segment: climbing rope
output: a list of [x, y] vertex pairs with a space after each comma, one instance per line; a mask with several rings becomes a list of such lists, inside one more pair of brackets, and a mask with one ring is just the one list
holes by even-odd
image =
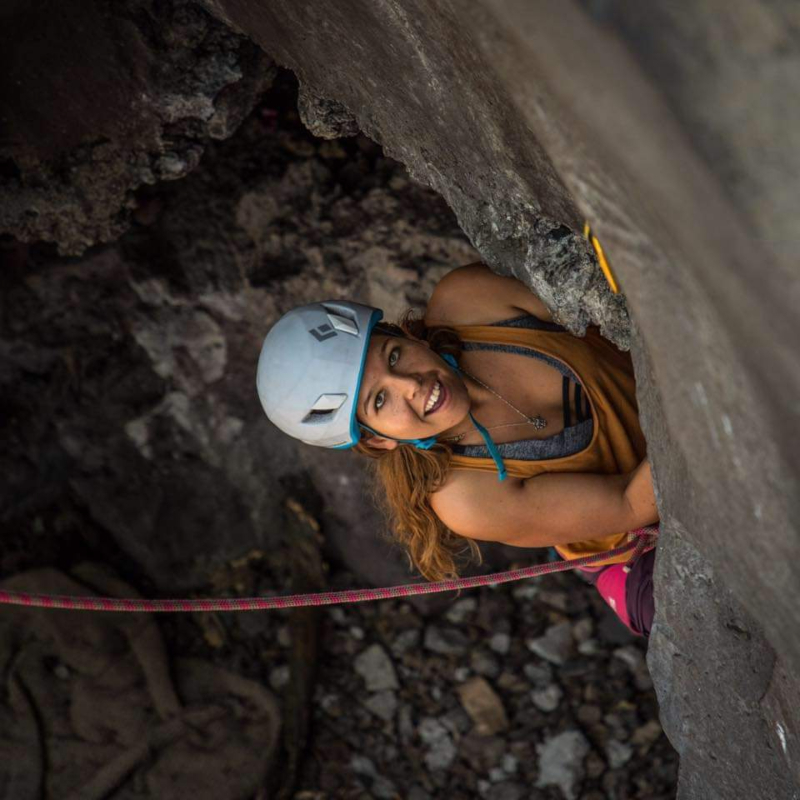
[[53, 595], [0, 590], [0, 604], [57, 609], [116, 612], [199, 612], [267, 610], [361, 602], [435, 593], [485, 585], [494, 585], [590, 566], [600, 561], [633, 551], [625, 567], [628, 571], [642, 554], [655, 546], [658, 530], [656, 526], [637, 529], [629, 533], [636, 537], [624, 545], [612, 550], [568, 561], [549, 563], [481, 576], [465, 577], [452, 580], [377, 588], [270, 597], [232, 598], [156, 599]]

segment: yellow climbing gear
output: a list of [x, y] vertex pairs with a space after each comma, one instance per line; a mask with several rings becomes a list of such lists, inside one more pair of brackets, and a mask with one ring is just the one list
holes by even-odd
[[592, 245], [599, 263], [601, 269], [613, 293], [618, 295], [619, 291], [619, 287], [611, 269], [602, 247], [599, 241], [592, 231], [588, 221], [584, 225], [584, 235]]

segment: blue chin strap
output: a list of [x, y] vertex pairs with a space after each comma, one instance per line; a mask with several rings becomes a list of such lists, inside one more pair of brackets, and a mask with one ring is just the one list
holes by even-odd
[[[470, 412], [469, 417], [482, 437], [497, 468], [499, 481], [504, 481], [508, 475], [501, 455], [486, 428], [479, 423]], [[437, 441], [435, 435], [424, 439], [393, 439], [397, 442], [411, 444], [421, 450], [429, 450]], [[456, 373], [460, 372], [456, 359], [448, 354], [441, 354], [442, 358]], [[362, 423], [358, 423], [360, 427], [377, 436], [388, 439], [395, 438], [380, 433]]]

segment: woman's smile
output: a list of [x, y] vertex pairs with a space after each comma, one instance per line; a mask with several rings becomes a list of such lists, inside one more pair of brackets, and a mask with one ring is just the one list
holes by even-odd
[[425, 415], [428, 416], [436, 412], [443, 407], [448, 397], [448, 392], [442, 383], [437, 380], [429, 396], [425, 409]]

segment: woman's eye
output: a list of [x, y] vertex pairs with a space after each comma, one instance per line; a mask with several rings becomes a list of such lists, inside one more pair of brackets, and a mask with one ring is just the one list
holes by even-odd
[[[399, 359], [399, 348], [395, 348], [390, 353], [388, 360], [389, 366], [394, 367]], [[376, 395], [375, 402], [375, 409], [379, 410], [385, 402], [385, 392], [381, 391]]]

